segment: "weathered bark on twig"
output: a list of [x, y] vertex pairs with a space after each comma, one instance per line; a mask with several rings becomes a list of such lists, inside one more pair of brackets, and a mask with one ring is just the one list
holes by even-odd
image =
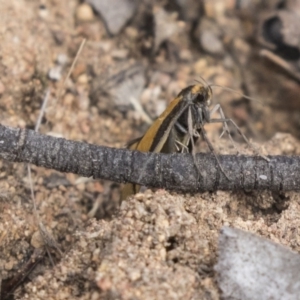
[[269, 162], [262, 158], [257, 156], [229, 155], [220, 155], [219, 158], [226, 173], [231, 180], [227, 179], [221, 171], [214, 157], [210, 154], [200, 154], [196, 155], [201, 175], [197, 172], [192, 155], [188, 154], [167, 154], [145, 153], [123, 149], [117, 149], [68, 140], [40, 134], [33, 131], [7, 127], [0, 125], [0, 158], [10, 161], [29, 163], [63, 172], [69, 172], [88, 177], [92, 176], [97, 179], [106, 179], [118, 182], [130, 182], [150, 187], [163, 188], [185, 192], [209, 191], [218, 190], [262, 190], [283, 191], [300, 190], [300, 156], [269, 156]]

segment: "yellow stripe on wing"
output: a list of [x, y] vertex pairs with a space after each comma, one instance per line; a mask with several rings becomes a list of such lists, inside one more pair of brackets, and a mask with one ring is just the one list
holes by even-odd
[[[161, 152], [167, 140], [170, 136], [170, 133], [173, 127], [179, 116], [185, 108], [184, 107], [178, 110], [178, 106], [182, 99], [182, 95], [174, 99], [169, 105], [166, 109], [154, 122], [147, 131], [144, 136], [130, 144], [129, 149], [133, 150], [137, 150], [143, 152], [148, 152], [153, 148], [152, 152], [158, 153]], [[121, 200], [125, 200], [129, 196], [136, 193], [140, 190], [141, 186], [134, 184], [128, 183], [124, 185], [121, 194]], [[164, 132], [161, 132], [162, 126], [166, 121], [169, 123], [165, 126]], [[165, 147], [163, 152], [169, 153], [170, 151]], [[157, 135], [161, 136], [157, 142]], [[168, 121], [170, 117], [172, 119]], [[174, 116], [172, 118], [172, 113]], [[177, 110], [175, 114], [174, 113]]]
[[[140, 141], [136, 149], [142, 152], [149, 152], [152, 147], [156, 150], [152, 151], [157, 153], [160, 152], [166, 141], [168, 137], [168, 135], [174, 124], [170, 123], [168, 126], [167, 130], [163, 133], [162, 138], [157, 145], [153, 145], [154, 142], [157, 135], [161, 129], [162, 124], [163, 124], [170, 114], [172, 114], [174, 110], [178, 104], [182, 99], [182, 97], [176, 97], [169, 105], [166, 109], [154, 122], [147, 131]], [[175, 119], [174, 123], [177, 121]]]

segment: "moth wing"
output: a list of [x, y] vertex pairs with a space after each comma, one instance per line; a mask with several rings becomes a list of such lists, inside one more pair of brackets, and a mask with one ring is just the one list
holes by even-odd
[[142, 135], [142, 137], [136, 138], [130, 141], [126, 144], [126, 148], [133, 150], [136, 150], [139, 144], [143, 137]]

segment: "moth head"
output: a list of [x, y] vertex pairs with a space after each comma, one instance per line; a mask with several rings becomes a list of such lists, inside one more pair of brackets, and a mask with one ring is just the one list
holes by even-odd
[[190, 91], [192, 100], [194, 104], [195, 104], [198, 106], [210, 106], [212, 97], [212, 90], [210, 86], [208, 85], [197, 84], [197, 85], [192, 86]]
[[182, 101], [186, 101], [197, 106], [201, 107], [205, 107], [210, 106], [212, 97], [212, 90], [210, 85], [204, 85], [200, 83], [198, 84], [189, 86], [181, 91], [178, 96], [181, 97]]

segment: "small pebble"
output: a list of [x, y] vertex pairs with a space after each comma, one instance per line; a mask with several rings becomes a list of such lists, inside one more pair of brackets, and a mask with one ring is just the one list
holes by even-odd
[[84, 74], [79, 75], [77, 79], [77, 83], [82, 84], [84, 85], [88, 83], [89, 79], [87, 75], [87, 74], [84, 73]]
[[46, 6], [44, 5], [40, 5], [39, 10], [39, 15], [42, 19], [46, 19], [48, 17], [49, 13]]
[[49, 70], [48, 75], [49, 79], [55, 81], [59, 81], [61, 79], [62, 75], [62, 67], [60, 66], [55, 66]]
[[86, 3], [83, 3], [79, 5], [76, 10], [76, 20], [80, 22], [85, 22], [92, 21], [94, 18], [94, 14], [92, 9], [90, 5]]
[[58, 55], [56, 59], [56, 63], [61, 66], [63, 66], [67, 64], [68, 62], [68, 56], [66, 54], [62, 53]]
[[44, 242], [41, 235], [39, 231], [36, 231], [32, 236], [31, 241], [32, 242], [30, 242], [33, 247], [37, 249], [38, 248], [40, 248], [44, 246]]
[[211, 31], [207, 30], [206, 30], [200, 34], [200, 43], [203, 49], [207, 52], [211, 54], [223, 54], [224, 52], [223, 44], [222, 43], [218, 37]]
[[115, 49], [117, 50], [113, 50], [111, 53], [111, 56], [115, 59], [124, 59], [128, 57], [129, 53], [128, 49]]
[[110, 34], [114, 35], [118, 34], [128, 21], [134, 16], [138, 3], [139, 2], [128, 0], [109, 0], [111, 1], [103, 0], [86, 0], [102, 18], [105, 22], [108, 30]]

